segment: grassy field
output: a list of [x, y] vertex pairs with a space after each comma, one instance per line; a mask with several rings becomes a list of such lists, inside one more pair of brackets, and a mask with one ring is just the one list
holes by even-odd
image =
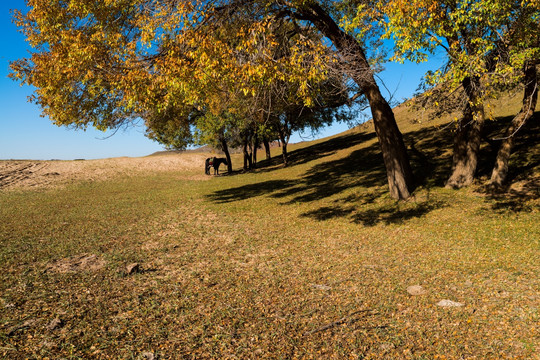
[[[428, 125], [401, 119], [408, 145], [414, 138], [416, 151], [410, 155], [421, 184], [410, 201], [396, 202], [388, 197], [383, 163], [369, 123], [332, 138], [291, 146], [291, 166], [282, 168], [278, 159], [260, 162], [259, 170], [199, 180], [204, 166], [89, 181], [82, 180], [61, 187], [0, 191], [0, 358], [10, 359], [370, 359], [538, 359], [540, 351], [540, 191], [538, 184], [540, 169], [538, 113], [516, 147], [510, 175], [515, 184], [504, 195], [485, 192], [481, 181], [470, 189], [448, 190], [442, 186], [449, 170], [450, 135], [442, 120]], [[486, 164], [493, 158], [493, 150], [486, 146], [481, 153]], [[437, 304], [448, 299], [463, 306], [445, 307]], [[480, 179], [486, 180], [488, 165], [480, 168]], [[138, 263], [138, 271], [128, 271], [127, 265]]]

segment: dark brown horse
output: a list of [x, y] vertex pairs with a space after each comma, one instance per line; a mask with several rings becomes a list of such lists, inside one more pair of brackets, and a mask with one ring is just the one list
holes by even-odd
[[221, 158], [213, 157], [211, 158], [207, 158], [205, 161], [205, 173], [206, 175], [210, 175], [210, 168], [213, 167], [214, 169], [214, 175], [219, 175], [219, 167], [221, 164], [228, 165], [227, 160], [226, 158]]

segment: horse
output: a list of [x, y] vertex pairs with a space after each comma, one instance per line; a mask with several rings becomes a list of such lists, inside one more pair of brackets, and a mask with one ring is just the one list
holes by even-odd
[[211, 157], [213, 158], [207, 158], [205, 161], [205, 173], [206, 175], [210, 175], [210, 168], [213, 167], [214, 169], [214, 175], [219, 175], [219, 167], [222, 163], [227, 166], [228, 164], [227, 159], [225, 158]]

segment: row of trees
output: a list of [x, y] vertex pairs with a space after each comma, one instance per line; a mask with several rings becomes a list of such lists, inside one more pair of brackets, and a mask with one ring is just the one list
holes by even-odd
[[258, 146], [279, 138], [282, 144], [285, 165], [287, 161], [286, 145], [293, 131], [319, 128], [337, 120], [350, 120], [360, 106], [369, 106], [386, 168], [390, 194], [397, 199], [408, 199], [415, 185], [406, 148], [392, 110], [374, 78], [386, 54], [380, 51], [383, 38], [395, 38], [394, 60], [425, 61], [432, 52], [444, 49], [448, 61], [444, 68], [426, 77], [427, 91], [424, 96], [448, 109], [459, 103], [464, 114], [456, 123], [453, 169], [447, 186], [458, 187], [469, 185], [474, 177], [483, 124], [486, 118], [483, 102], [504, 88], [524, 82], [524, 107], [507, 131], [491, 181], [498, 186], [503, 183], [514, 136], [535, 109], [537, 96], [536, 62], [539, 58], [539, 1], [492, 0], [488, 1], [394, 0], [377, 1], [363, 0], [334, 1], [288, 0], [28, 0], [28, 12], [15, 12], [14, 19], [34, 49], [31, 57], [11, 63], [13, 77], [36, 88], [33, 99], [54, 123], [84, 128], [91, 125], [99, 129], [117, 128], [140, 118], [144, 119], [149, 137], [170, 147], [181, 148], [193, 142], [222, 147], [231, 165], [228, 146], [241, 146], [245, 151], [245, 167], [249, 167]]

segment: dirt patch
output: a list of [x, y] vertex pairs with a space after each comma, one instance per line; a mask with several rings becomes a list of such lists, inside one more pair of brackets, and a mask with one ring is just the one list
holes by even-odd
[[138, 158], [130, 158], [126, 157], [94, 160], [54, 161], [12, 160], [0, 161], [0, 190], [27, 188], [44, 188], [60, 186], [79, 181], [103, 181], [115, 177], [122, 177], [159, 172], [184, 172], [183, 179], [192, 180], [208, 180], [212, 177], [204, 176], [204, 161], [208, 154], [196, 153], [180, 153], [151, 156]]
[[74, 273], [84, 271], [91, 271], [89, 272], [97, 271], [103, 268], [106, 264], [105, 260], [102, 259], [95, 255], [91, 254], [83, 254], [60, 260], [56, 261], [47, 265], [46, 269], [47, 273], [48, 271], [60, 273]]
[[5, 188], [28, 182], [28, 180], [34, 177], [36, 172], [42, 171], [46, 164], [42, 162], [30, 161], [2, 161], [0, 164], [0, 188]]

